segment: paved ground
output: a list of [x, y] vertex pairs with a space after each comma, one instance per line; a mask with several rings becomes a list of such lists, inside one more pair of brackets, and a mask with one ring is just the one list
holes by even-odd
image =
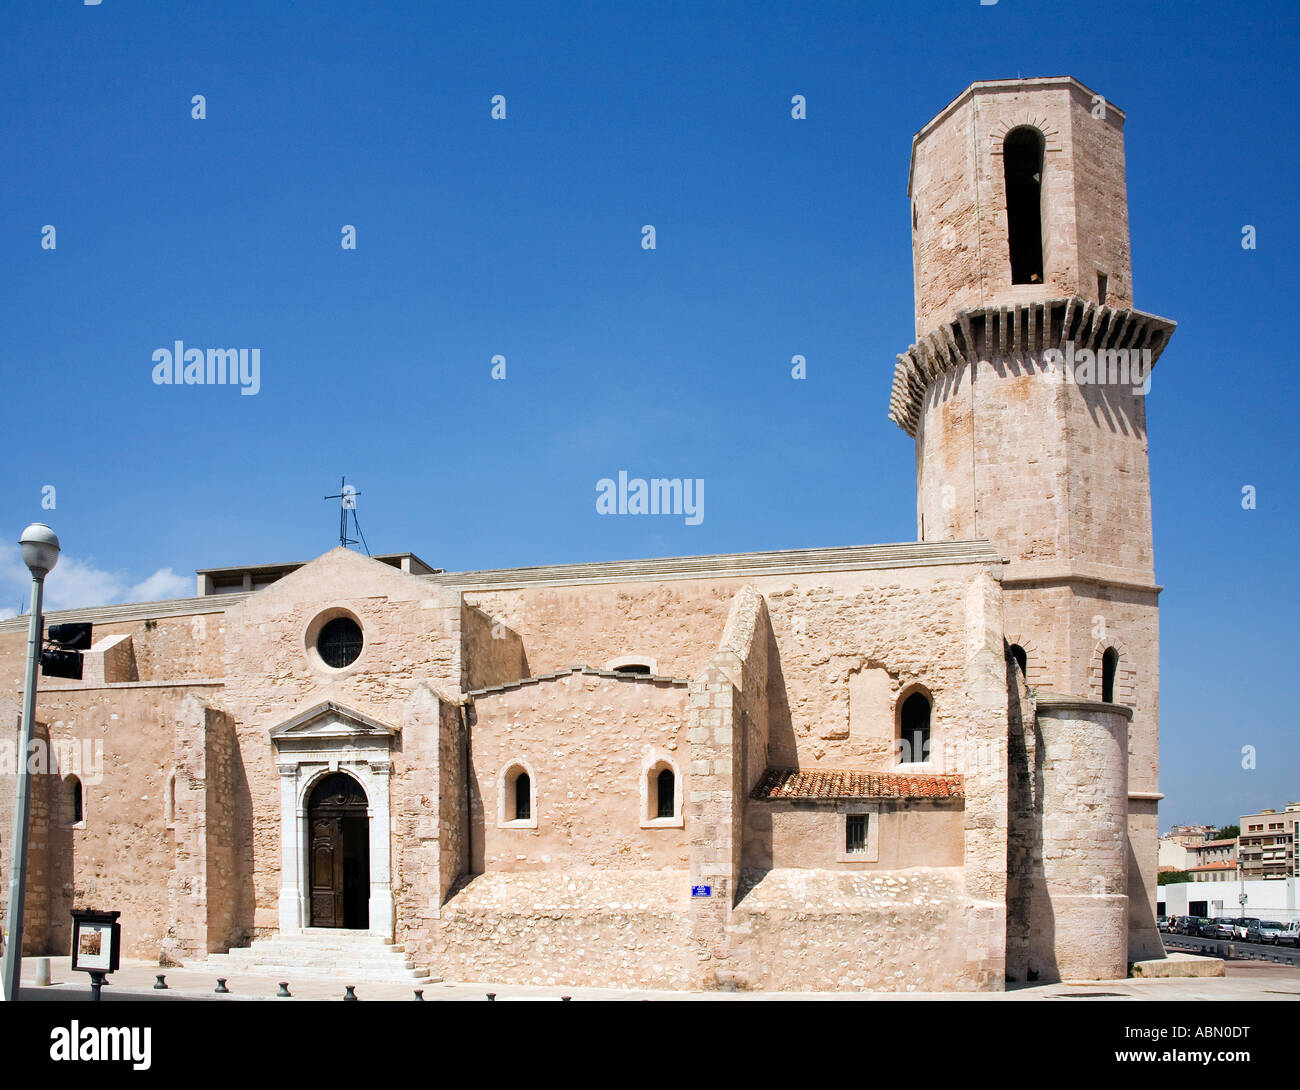
[[1282, 946], [1244, 942], [1239, 940], [1225, 940], [1175, 935], [1165, 935], [1165, 947], [1169, 951], [1215, 954], [1300, 965], [1300, 947]]
[[[498, 1001], [556, 1001], [567, 994], [575, 1001], [703, 1000], [843, 1000], [882, 1001], [956, 999], [979, 1001], [1015, 1001], [1072, 999], [1225, 1001], [1238, 1000], [1300, 1000], [1300, 967], [1255, 961], [1229, 960], [1224, 978], [1133, 979], [1082, 984], [1022, 984], [1002, 993], [691, 993], [584, 988], [530, 987], [471, 982], [423, 984], [424, 1000], [459, 1000], [486, 1001], [488, 991], [496, 994]], [[215, 995], [216, 977], [180, 969], [162, 969], [145, 961], [128, 961], [103, 990], [104, 1000], [202, 999], [215, 1001], [270, 1000], [283, 1003], [298, 1000], [341, 1000], [348, 980], [288, 980], [293, 999], [276, 999], [277, 979], [249, 974], [227, 978], [228, 995]], [[51, 986], [35, 987], [36, 962], [25, 959], [22, 978], [24, 1000], [81, 1000], [90, 997], [87, 974], [71, 972], [67, 957], [51, 959]], [[413, 1000], [416, 985], [357, 984], [356, 993], [361, 1000]], [[168, 991], [153, 990], [152, 986], [158, 973], [165, 973]]]

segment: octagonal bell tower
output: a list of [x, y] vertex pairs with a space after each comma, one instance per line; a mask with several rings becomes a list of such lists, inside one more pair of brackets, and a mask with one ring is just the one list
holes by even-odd
[[[1101, 733], [1094, 751], [1126, 766], [1099, 770], [1128, 803], [1119, 823], [1086, 811], [1078, 798], [1038, 797], [1024, 804], [1039, 813], [1039, 834], [1068, 839], [1105, 826], [1128, 840], [1122, 851], [1104, 853], [1109, 869], [1057, 888], [1057, 927], [1068, 927], [1063, 907], [1071, 897], [1082, 928], [1110, 928], [1124, 898], [1129, 961], [1163, 954], [1155, 927], [1158, 680], [1158, 629], [1145, 412], [1152, 367], [1173, 334], [1174, 323], [1133, 308], [1122, 111], [1071, 77], [973, 83], [914, 137], [908, 190], [913, 231], [916, 342], [896, 360], [889, 416], [916, 441], [918, 538], [922, 540], [989, 539], [1007, 559], [1003, 583], [1008, 649], [1036, 696], [1039, 722], [1053, 721], [1052, 700]], [[1009, 864], [1009, 919], [1018, 912], [1027, 934], [1008, 938], [1009, 964], [1018, 941], [1035, 971], [1032, 932], [1052, 905], [1028, 906], [1044, 895], [1043, 876], [1015, 891], [1016, 876], [1045, 845], [1015, 844], [1025, 857]], [[1122, 728], [1106, 710], [1117, 703], [1132, 720]], [[1127, 747], [1103, 744], [1103, 735], [1127, 739]], [[1078, 782], [1040, 775], [1038, 783]]]

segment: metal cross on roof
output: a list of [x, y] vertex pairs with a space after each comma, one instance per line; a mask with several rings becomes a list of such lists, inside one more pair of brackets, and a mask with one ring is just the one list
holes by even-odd
[[[370, 552], [360, 527], [356, 512], [356, 498], [359, 494], [354, 486], [346, 485], [346, 477], [341, 477], [341, 493], [324, 497], [326, 499], [337, 499], [341, 500], [340, 509], [339, 540], [341, 547], [346, 547], [360, 543], [369, 557]], [[356, 539], [348, 537], [348, 516], [350, 510], [352, 517], [352, 522], [358, 536]]]

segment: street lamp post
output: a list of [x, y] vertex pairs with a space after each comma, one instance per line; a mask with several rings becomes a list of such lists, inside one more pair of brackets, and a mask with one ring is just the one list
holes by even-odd
[[43, 630], [42, 607], [44, 578], [57, 562], [60, 548], [57, 535], [44, 523], [33, 523], [25, 529], [20, 539], [23, 560], [32, 575], [31, 605], [22, 719], [21, 745], [17, 755], [17, 780], [13, 837], [10, 849], [12, 857], [2, 974], [3, 1000], [10, 1001], [17, 999], [20, 976], [30, 810], [30, 781], [29, 756], [33, 744], [37, 680]]

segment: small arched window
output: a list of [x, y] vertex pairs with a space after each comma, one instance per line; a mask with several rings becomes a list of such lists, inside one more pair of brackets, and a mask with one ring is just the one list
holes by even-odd
[[1012, 644], [1009, 649], [1010, 654], [1018, 664], [1022, 676], [1027, 676], [1027, 655], [1024, 648], [1018, 644]]
[[1113, 647], [1108, 647], [1103, 655], [1102, 664], [1102, 690], [1101, 697], [1103, 702], [1114, 703], [1114, 689], [1119, 661], [1118, 651]]
[[672, 758], [661, 752], [657, 754], [647, 754], [643, 760], [640, 782], [640, 826], [647, 829], [658, 828], [681, 828], [685, 826], [682, 810], [680, 770]]
[[921, 763], [930, 759], [931, 703], [924, 693], [917, 691], [908, 696], [901, 706], [899, 719], [901, 751], [900, 759], [902, 763]]
[[537, 815], [536, 778], [530, 766], [520, 759], [507, 762], [498, 779], [498, 827], [538, 829]]
[[630, 663], [614, 667], [615, 672], [624, 674], [649, 675], [651, 672], [649, 665], [642, 663]]
[[656, 779], [657, 801], [656, 818], [671, 818], [675, 816], [675, 775], [671, 769], [665, 768], [660, 771]]
[[1004, 139], [1003, 148], [1004, 175], [1006, 191], [1009, 253], [1013, 284], [1043, 283], [1042, 186], [1044, 163], [1044, 140], [1041, 132], [1030, 126], [1020, 126], [1010, 131]]
[[68, 777], [70, 824], [81, 824], [84, 820], [84, 799], [82, 783], [76, 775]]
[[513, 790], [513, 799], [514, 803], [512, 820], [526, 821], [531, 819], [531, 780], [527, 773], [521, 771], [515, 778]]

